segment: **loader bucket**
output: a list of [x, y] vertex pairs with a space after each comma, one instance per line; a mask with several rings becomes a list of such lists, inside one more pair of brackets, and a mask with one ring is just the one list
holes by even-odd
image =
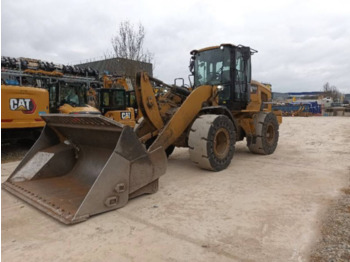
[[51, 216], [66, 224], [71, 224], [83, 221], [93, 215], [123, 207], [129, 199], [143, 194], [156, 192], [158, 188], [158, 178], [166, 172], [167, 159], [164, 151], [161, 147], [151, 152], [147, 152], [131, 128], [99, 115], [62, 115], [52, 114], [42, 116], [46, 124], [40, 137], [8, 179], [3, 184], [3, 188], [18, 197]]

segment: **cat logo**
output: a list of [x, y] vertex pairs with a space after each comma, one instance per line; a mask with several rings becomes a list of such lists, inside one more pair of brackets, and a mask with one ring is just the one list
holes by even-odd
[[131, 112], [121, 112], [121, 119], [123, 120], [127, 119], [131, 119]]
[[10, 110], [15, 111], [21, 111], [26, 114], [30, 114], [34, 113], [35, 109], [36, 109], [36, 105], [33, 99], [25, 98], [11, 98], [10, 101]]

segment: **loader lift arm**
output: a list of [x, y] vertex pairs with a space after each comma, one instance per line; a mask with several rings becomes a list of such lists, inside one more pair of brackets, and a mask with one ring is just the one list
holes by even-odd
[[[150, 131], [142, 136], [140, 141], [144, 141], [152, 137], [152, 134], [156, 134], [157, 138], [155, 140], [149, 147], [149, 151], [162, 147], [165, 149], [174, 144], [176, 140], [180, 137], [189, 126], [193, 122], [204, 105], [217, 106], [217, 90], [216, 86], [207, 85], [201, 86], [190, 92], [187, 89], [179, 87], [167, 85], [155, 78], [148, 76], [146, 72], [142, 72], [137, 74], [137, 80], [136, 97], [139, 105], [144, 117], [144, 121], [149, 124]], [[158, 101], [155, 96], [151, 82], [151, 81], [167, 86], [171, 91], [171, 95], [165, 97], [166, 101]], [[175, 108], [167, 108], [162, 104], [171, 105], [173, 101]], [[177, 100], [182, 104], [176, 104]], [[171, 115], [170, 119], [167, 115]]]

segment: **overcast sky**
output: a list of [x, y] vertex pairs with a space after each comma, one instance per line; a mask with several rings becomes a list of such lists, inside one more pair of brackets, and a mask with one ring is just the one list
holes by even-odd
[[141, 22], [146, 30], [145, 48], [155, 54], [155, 68], [154, 75], [165, 82], [172, 83], [174, 78], [179, 77], [188, 78], [188, 67], [191, 50], [224, 43], [243, 44], [259, 50], [252, 58], [253, 66], [253, 79], [271, 83], [275, 92], [321, 91], [324, 83], [328, 82], [344, 93], [350, 93], [350, 2], [346, 0], [342, 1], [290, 0], [272, 1], [246, 0], [236, 1], [206, 0], [194, 1], [188, 0], [164, 1], [146, 0], [122, 1], [44, 0], [1, 0], [1, 55], [16, 57], [29, 57], [66, 64], [75, 64], [91, 59], [99, 59], [112, 51], [111, 38], [116, 34], [121, 21], [127, 20], [136, 25]]

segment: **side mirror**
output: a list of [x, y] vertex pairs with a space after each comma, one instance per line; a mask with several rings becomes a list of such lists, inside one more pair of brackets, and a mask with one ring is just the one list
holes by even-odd
[[194, 73], [194, 68], [195, 60], [195, 56], [193, 56], [195, 55], [191, 56], [190, 61], [189, 69], [192, 74]]
[[189, 69], [192, 74], [193, 74], [194, 70], [194, 60], [191, 60], [190, 62]]

